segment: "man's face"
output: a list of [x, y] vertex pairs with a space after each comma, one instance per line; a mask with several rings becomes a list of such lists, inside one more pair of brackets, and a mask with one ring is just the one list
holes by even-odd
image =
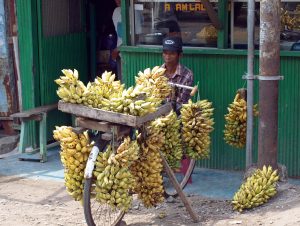
[[163, 52], [163, 57], [164, 63], [171, 64], [176, 64], [180, 61], [179, 60], [181, 54], [175, 51], [171, 51], [165, 50]]

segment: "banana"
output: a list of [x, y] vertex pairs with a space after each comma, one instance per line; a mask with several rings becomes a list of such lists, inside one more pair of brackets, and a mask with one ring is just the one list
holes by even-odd
[[63, 163], [65, 170], [64, 175], [66, 188], [68, 192], [76, 201], [82, 201], [83, 185], [83, 175], [84, 175], [83, 171], [85, 167], [89, 154], [92, 148], [89, 138], [86, 131], [82, 134], [77, 134], [72, 131], [72, 127], [62, 126], [60, 127], [56, 126], [54, 132], [53, 130], [53, 135], [54, 139], [60, 142], [61, 150], [60, 154], [62, 163]]
[[130, 165], [138, 158], [139, 150], [139, 146], [136, 141], [131, 141], [130, 137], [126, 137], [121, 144], [114, 153], [111, 146], [108, 146], [105, 152], [99, 154], [95, 165], [94, 174], [97, 179], [96, 183], [96, 200], [102, 203], [105, 203], [111, 206], [113, 209], [118, 208], [124, 211], [128, 211], [131, 205], [132, 199], [129, 193], [129, 190], [132, 189], [135, 183], [133, 176], [129, 170]]
[[213, 130], [214, 121], [212, 117], [213, 113], [212, 103], [205, 100], [201, 100], [194, 103], [190, 99], [187, 104], [183, 104], [181, 111], [181, 119], [183, 127], [182, 128], [182, 138], [186, 147], [187, 153], [188, 156], [195, 159], [204, 159], [209, 157], [209, 149], [211, 141], [210, 134]]
[[271, 198], [277, 193], [276, 184], [279, 179], [277, 172], [277, 169], [273, 171], [271, 166], [267, 167], [265, 166], [261, 169], [257, 169], [251, 176], [247, 178], [246, 182], [244, 182], [236, 193], [235, 193], [232, 201], [233, 209], [241, 212], [245, 209], [249, 209], [260, 205], [267, 202]]
[[164, 138], [164, 144], [161, 149], [162, 152], [165, 156], [167, 161], [171, 168], [179, 168], [180, 166], [180, 162], [182, 158], [183, 154], [183, 150], [181, 142], [180, 129], [180, 121], [177, 117], [176, 113], [172, 110], [169, 114], [163, 117], [159, 118], [152, 122], [151, 122], [150, 126], [156, 128], [163, 134]]
[[62, 71], [64, 75], [54, 81], [60, 86], [57, 91], [57, 95], [66, 102], [77, 104], [82, 104], [94, 108], [99, 108], [105, 110], [138, 116], [143, 116], [149, 113], [156, 111], [158, 106], [160, 106], [163, 100], [170, 95], [171, 89], [168, 83], [168, 79], [164, 76], [165, 69], [156, 66], [152, 69], [148, 68], [143, 71], [145, 72], [139, 72], [136, 78], [136, 85], [127, 89], [123, 89], [125, 85], [120, 83], [120, 81], [115, 81], [115, 74], [105, 71], [100, 77], [96, 77], [94, 81], [88, 83], [86, 87], [79, 79], [79, 74], [77, 70], [63, 69]]
[[[228, 110], [228, 114], [225, 115], [225, 120], [226, 122], [224, 132], [224, 139], [226, 143], [236, 148], [244, 148], [246, 143], [246, 139], [247, 119], [247, 103], [245, 98], [246, 94], [246, 92], [243, 88], [242, 90], [237, 91], [233, 102], [229, 105]], [[253, 113], [255, 117], [256, 116], [258, 115], [257, 106], [258, 105], [254, 105]]]
[[154, 126], [152, 126], [148, 122], [146, 129], [147, 137], [143, 138], [139, 137], [138, 139], [140, 144], [140, 151], [139, 158], [132, 163], [130, 170], [135, 180], [135, 185], [133, 189], [138, 195], [138, 198], [141, 199], [145, 207], [151, 207], [155, 206], [164, 200], [163, 195], [164, 192], [162, 184], [162, 179], [161, 172], [163, 168], [162, 164], [162, 160], [159, 151], [164, 144], [164, 135], [159, 129]]

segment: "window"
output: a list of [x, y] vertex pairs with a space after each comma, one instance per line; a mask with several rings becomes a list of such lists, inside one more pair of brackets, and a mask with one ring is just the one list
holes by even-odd
[[[280, 18], [281, 20], [280, 43], [280, 50], [300, 50], [300, 42], [299, 44], [296, 42], [300, 41], [300, 1], [282, 0], [281, 5], [281, 14]], [[247, 49], [247, 0], [234, 0], [233, 4], [230, 8], [232, 13], [230, 14], [231, 20], [230, 32], [229, 36], [230, 44], [231, 48], [242, 49]], [[260, 5], [258, 1], [256, 1], [255, 6], [255, 32], [254, 41], [255, 49], [259, 49], [259, 26], [260, 20], [259, 16], [260, 12], [259, 10]]]
[[[247, 34], [248, 36], [247, 29], [247, 2], [244, 0], [243, 1], [239, 0], [235, 0], [231, 6], [230, 7], [230, 20], [231, 22], [229, 38], [230, 47], [232, 48], [241, 49], [247, 49]], [[255, 14], [254, 22], [255, 26], [254, 27], [254, 41], [255, 49], [259, 49], [259, 28], [260, 30], [259, 23], [260, 19], [259, 18], [259, 4], [257, 1], [255, 4], [255, 11], [254, 16]]]
[[[130, 21], [135, 26], [130, 26], [131, 30], [131, 41], [133, 45], [161, 45], [163, 38], [167, 36], [181, 36], [183, 41], [184, 46], [205, 47], [217, 47], [217, 29], [213, 25], [204, 6], [200, 0], [192, 0], [188, 1], [178, 0], [130, 0], [131, 5], [135, 5], [130, 10]], [[300, 0], [281, 0], [281, 30], [280, 34], [281, 42], [281, 50], [300, 50]], [[247, 49], [247, 0], [228, 0], [228, 16], [229, 20], [226, 22], [222, 21], [223, 24], [228, 22], [228, 47], [235, 49]], [[260, 5], [259, 0], [255, 0], [254, 37], [254, 43], [255, 49], [259, 49], [260, 15]], [[210, 0], [214, 11], [218, 12], [218, 0]]]
[[286, 2], [282, 2], [281, 5], [281, 31], [280, 35], [281, 41], [281, 50], [300, 50], [300, 43], [298, 43], [300, 40], [300, 1], [290, 1]]
[[[217, 29], [212, 24], [202, 3], [196, 0], [191, 0], [188, 2], [184, 1], [166, 0], [168, 1], [160, 0], [133, 0], [134, 8], [134, 13], [130, 14], [135, 16], [130, 20], [134, 22], [135, 26], [131, 32], [135, 36], [132, 36], [134, 44], [139, 45], [161, 45], [164, 37], [169, 36], [181, 36], [184, 46], [213, 47], [217, 47]], [[216, 13], [217, 13], [217, 5], [216, 1], [210, 1]]]

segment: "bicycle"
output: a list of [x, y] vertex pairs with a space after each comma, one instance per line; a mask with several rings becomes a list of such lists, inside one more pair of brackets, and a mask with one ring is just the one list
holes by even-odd
[[[104, 151], [109, 142], [103, 138], [104, 133], [98, 133], [100, 134], [94, 138], [95, 144], [91, 151], [85, 170], [84, 197], [84, 213], [86, 221], [89, 226], [99, 225], [104, 226], [117, 226], [124, 216], [125, 212], [121, 210], [117, 209], [112, 209], [109, 205], [105, 204], [101, 204], [91, 197], [95, 195], [93, 187], [93, 171], [96, 159], [99, 153]], [[178, 192], [177, 191], [181, 190], [186, 186], [195, 166], [195, 161], [193, 158], [190, 162], [187, 170], [184, 174], [181, 180], [178, 181], [178, 174], [177, 177], [171, 172], [169, 166], [166, 170], [169, 176], [170, 180], [164, 181], [165, 193], [166, 196], [177, 196]], [[192, 90], [191, 95], [193, 96], [196, 92], [198, 88], [197, 86], [193, 87], [185, 86], [179, 84], [169, 83], [173, 88], [173, 94], [176, 93], [178, 88], [183, 88], [187, 89]], [[176, 184], [175, 189], [166, 189], [169, 183], [172, 182], [173, 183], [176, 178], [179, 184]], [[193, 212], [188, 203], [187, 208], [195, 222], [197, 220], [197, 216]], [[172, 106], [175, 111], [175, 106], [173, 100]], [[163, 156], [162, 157], [166, 165], [167, 163]], [[171, 99], [174, 99], [175, 95], [172, 95]], [[182, 197], [183, 194], [178, 194]], [[114, 137], [114, 134], [111, 135]]]

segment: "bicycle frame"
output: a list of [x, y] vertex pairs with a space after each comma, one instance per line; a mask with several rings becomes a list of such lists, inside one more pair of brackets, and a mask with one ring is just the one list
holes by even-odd
[[99, 149], [96, 145], [92, 148], [92, 149], [89, 155], [89, 157], [85, 168], [84, 177], [86, 179], [92, 178], [94, 168], [96, 160], [100, 150]]

